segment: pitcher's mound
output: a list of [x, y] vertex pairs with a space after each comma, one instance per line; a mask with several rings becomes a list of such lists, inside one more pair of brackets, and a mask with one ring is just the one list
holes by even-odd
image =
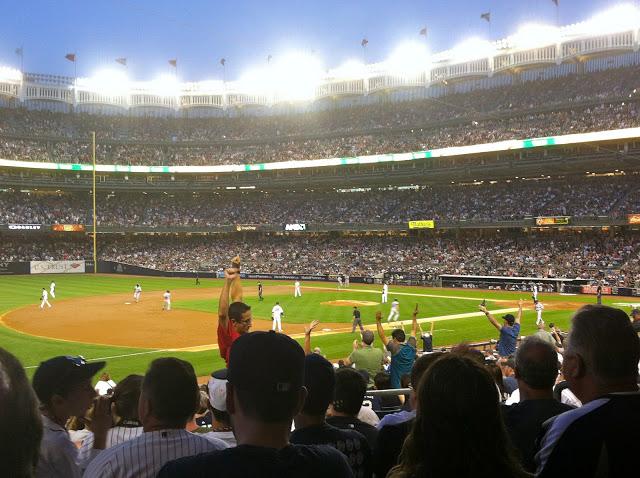
[[322, 302], [321, 305], [338, 306], [374, 306], [379, 304], [371, 301], [351, 300], [334, 300], [330, 301]]

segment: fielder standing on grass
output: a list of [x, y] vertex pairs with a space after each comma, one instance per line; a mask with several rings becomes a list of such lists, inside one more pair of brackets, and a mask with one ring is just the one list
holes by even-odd
[[383, 282], [382, 294], [382, 298], [381, 303], [387, 303], [388, 299], [388, 284], [385, 282]]
[[296, 280], [294, 283], [294, 298], [296, 297], [300, 297], [302, 296], [301, 291], [301, 285], [299, 280]]
[[352, 316], [353, 320], [352, 325], [352, 333], [354, 333], [357, 325], [358, 326], [359, 326], [360, 331], [364, 333], [364, 328], [362, 322], [361, 316], [361, 312], [358, 310], [357, 306], [354, 306], [353, 314]]
[[534, 302], [536, 314], [537, 314], [536, 325], [539, 325], [544, 322], [542, 318], [542, 311], [544, 310], [544, 306], [540, 301], [536, 300]]
[[258, 282], [257, 286], [258, 288], [258, 293], [259, 301], [263, 301], [263, 286], [261, 282]]
[[171, 294], [169, 290], [165, 290], [167, 291], [163, 294], [164, 303], [163, 304], [163, 310], [170, 311], [171, 309]]
[[49, 292], [52, 298], [55, 298], [55, 291], [56, 285], [54, 281], [52, 281], [50, 285], [50, 292]]
[[398, 321], [400, 316], [399, 309], [399, 302], [397, 299], [393, 299], [395, 300], [391, 303], [391, 308], [390, 313], [388, 317], [387, 322], [396, 321]]

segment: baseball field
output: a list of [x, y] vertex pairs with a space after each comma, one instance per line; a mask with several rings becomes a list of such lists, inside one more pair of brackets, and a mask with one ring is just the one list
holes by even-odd
[[[199, 286], [191, 279], [164, 278], [86, 274], [88, 275], [0, 276], [0, 346], [16, 354], [31, 375], [41, 360], [58, 355], [81, 355], [90, 360], [107, 360], [106, 370], [117, 380], [131, 373], [143, 373], [151, 360], [163, 356], [174, 356], [191, 361], [200, 377], [224, 366], [216, 345], [217, 307], [222, 280], [202, 279]], [[400, 301], [400, 317], [406, 331], [410, 330], [411, 311], [418, 303], [421, 326], [428, 330], [431, 320], [435, 322], [434, 347], [497, 338], [497, 332], [478, 309], [478, 304], [484, 299], [497, 318], [508, 312], [516, 312], [518, 298], [525, 299], [522, 336], [535, 332], [535, 315], [529, 293], [515, 292], [390, 286], [389, 303], [381, 304], [380, 286], [353, 284], [348, 288], [338, 290], [335, 283], [302, 282], [302, 297], [293, 298], [293, 282], [264, 281], [264, 301], [258, 301], [256, 281], [243, 280], [244, 299], [253, 309], [253, 330], [271, 329], [271, 309], [277, 301], [284, 308], [283, 331], [302, 342], [305, 324], [317, 318], [321, 323], [312, 336], [312, 347], [319, 347], [330, 360], [349, 356], [354, 339], [360, 335], [351, 333], [353, 305], [359, 306], [365, 327], [375, 328], [375, 312], [381, 309], [385, 323], [394, 299]], [[595, 297], [579, 295], [541, 294], [540, 298], [545, 306], [543, 317], [547, 323], [553, 322], [563, 330], [567, 329], [572, 312], [583, 304], [595, 302]], [[43, 287], [48, 288], [53, 279], [56, 283], [56, 298], [49, 298], [53, 307], [40, 309], [40, 295]], [[608, 296], [603, 302], [629, 311], [633, 303], [640, 305], [640, 300]], [[166, 289], [172, 292], [172, 311], [162, 311], [162, 294]], [[138, 281], [143, 290], [140, 302], [136, 304], [133, 299], [133, 288]], [[373, 345], [381, 346], [378, 339]]]

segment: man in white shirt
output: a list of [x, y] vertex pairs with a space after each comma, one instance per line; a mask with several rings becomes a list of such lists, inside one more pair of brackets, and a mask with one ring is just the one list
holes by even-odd
[[105, 478], [109, 477], [128, 478], [148, 478], [156, 476], [165, 463], [175, 459], [226, 448], [226, 444], [220, 440], [208, 439], [186, 431], [185, 427], [195, 413], [199, 395], [198, 385], [193, 367], [187, 362], [174, 358], [161, 358], [153, 361], [143, 380], [139, 406], [139, 418], [144, 428], [144, 433], [138, 437], [115, 446], [104, 451], [91, 462], [84, 475], [85, 478]]
[[302, 296], [301, 291], [301, 286], [300, 281], [298, 281], [296, 280], [294, 284], [294, 298], [296, 297], [300, 297]]
[[134, 299], [136, 303], [138, 303], [141, 295], [142, 289], [140, 285], [141, 284], [136, 284], [134, 288]]
[[104, 397], [97, 398], [91, 379], [105, 365], [104, 361], [88, 363], [82, 357], [60, 356], [41, 363], [34, 375], [32, 384], [41, 405], [43, 436], [35, 477], [40, 478], [79, 478], [86, 464], [80, 460], [77, 449], [71, 440], [65, 426], [70, 416], [84, 416], [91, 405], [95, 402], [92, 427], [95, 438], [93, 448], [86, 459], [94, 458], [105, 447], [107, 432], [111, 424], [110, 401]]
[[167, 291], [163, 294], [163, 299], [164, 301], [163, 306], [163, 310], [170, 311], [171, 309], [171, 294], [169, 290], [165, 290]]
[[54, 281], [52, 281], [50, 285], [50, 294], [52, 298], [55, 298], [55, 291], [56, 285]]
[[284, 314], [284, 311], [277, 301], [276, 304], [272, 309], [272, 318], [273, 322], [272, 326], [272, 330], [276, 330], [277, 327], [278, 332], [282, 332], [282, 326], [281, 319]]
[[40, 308], [43, 309], [44, 309], [45, 304], [50, 308], [52, 307], [48, 300], [48, 294], [45, 288], [42, 288], [41, 301]]
[[382, 297], [381, 303], [387, 303], [388, 299], [388, 285], [386, 282], [384, 284], [383, 282]]
[[399, 302], [397, 299], [393, 299], [395, 300], [391, 303], [391, 308], [390, 313], [386, 322], [397, 321], [399, 320]]
[[537, 316], [536, 325], [540, 325], [544, 322], [542, 318], [542, 311], [544, 310], [544, 306], [540, 301], [536, 300], [534, 300], [535, 311], [536, 311]]

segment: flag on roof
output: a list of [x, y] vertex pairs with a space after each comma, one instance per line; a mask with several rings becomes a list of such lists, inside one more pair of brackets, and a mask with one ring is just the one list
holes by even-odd
[[492, 21], [491, 20], [491, 14], [490, 12], [486, 12], [481, 14], [480, 18], [486, 20], [488, 22]]
[[118, 58], [114, 60], [116, 61], [116, 62], [124, 66], [128, 65], [127, 64], [127, 58]]
[[65, 59], [69, 60], [67, 61], [75, 62], [76, 60], [76, 54], [74, 53], [69, 53], [65, 55]]

